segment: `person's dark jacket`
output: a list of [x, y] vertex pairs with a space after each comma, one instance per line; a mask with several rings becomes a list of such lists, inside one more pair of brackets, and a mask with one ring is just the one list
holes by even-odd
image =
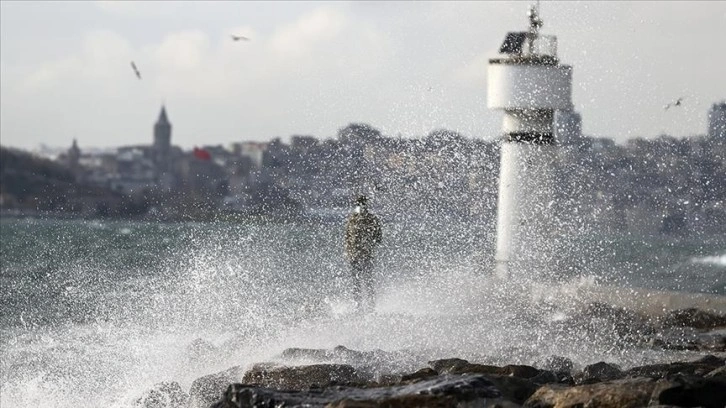
[[346, 228], [346, 254], [350, 262], [353, 262], [372, 258], [374, 249], [382, 240], [382, 233], [381, 224], [378, 217], [364, 209], [359, 213], [355, 213], [350, 215], [347, 221]]

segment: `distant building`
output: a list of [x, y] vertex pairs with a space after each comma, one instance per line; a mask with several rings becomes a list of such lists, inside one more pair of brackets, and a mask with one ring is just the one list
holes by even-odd
[[78, 166], [81, 153], [76, 140], [75, 138], [71, 147], [68, 151], [68, 163], [71, 168], [74, 168]]
[[155, 176], [156, 168], [153, 160], [149, 155], [149, 149], [145, 146], [126, 146], [118, 148], [115, 163], [116, 166], [114, 176], [109, 182], [110, 186], [113, 190], [125, 193], [138, 193], [145, 189], [151, 189], [156, 185]]
[[[598, 138], [591, 138], [589, 144], [590, 142], [590, 150], [598, 152], [605, 151], [613, 149], [616, 145], [615, 140], [604, 137]], [[630, 141], [627, 142], [630, 143]]]
[[72, 146], [69, 148], [64, 157], [61, 154], [60, 160], [65, 162], [76, 179], [77, 181], [81, 174], [81, 167], [80, 162], [81, 156], [81, 152], [78, 146], [76, 139], [73, 139]]
[[231, 145], [233, 153], [238, 156], [245, 157], [250, 159], [254, 167], [259, 169], [262, 165], [265, 151], [267, 150], [268, 144], [261, 142], [242, 142], [238, 143], [234, 143]]
[[152, 158], [154, 165], [154, 177], [156, 180], [157, 186], [164, 190], [168, 191], [173, 188], [176, 183], [174, 173], [174, 152], [171, 145], [171, 136], [172, 126], [168, 119], [165, 107], [163, 104], [158, 119], [154, 126], [154, 142], [152, 146]]
[[710, 138], [719, 139], [726, 142], [726, 102], [714, 103], [708, 113], [708, 135]]
[[558, 145], [567, 146], [579, 145], [581, 141], [581, 116], [578, 112], [571, 111], [556, 110], [554, 114], [553, 128], [555, 140]]
[[156, 175], [159, 179], [165, 174], [169, 172], [171, 168], [171, 136], [172, 126], [168, 119], [165, 106], [162, 106], [158, 119], [154, 126], [153, 157], [154, 164], [156, 168]]
[[291, 138], [291, 147], [296, 150], [301, 151], [307, 151], [314, 147], [318, 144], [318, 140], [313, 136], [292, 135]]

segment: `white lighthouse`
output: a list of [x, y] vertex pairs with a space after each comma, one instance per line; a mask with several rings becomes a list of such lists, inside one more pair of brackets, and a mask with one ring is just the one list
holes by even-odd
[[500, 56], [489, 60], [488, 73], [488, 108], [504, 111], [499, 188], [496, 255], [496, 275], [503, 278], [534, 277], [550, 273], [550, 258], [555, 250], [553, 246], [554, 216], [556, 212], [553, 190], [554, 176], [554, 162], [557, 158], [553, 123], [555, 110], [572, 111], [571, 84], [572, 66], [560, 65], [557, 55], [557, 41], [555, 36], [540, 35], [539, 30], [542, 25], [537, 8], [532, 6], [529, 11], [529, 31], [508, 33], [499, 51]]

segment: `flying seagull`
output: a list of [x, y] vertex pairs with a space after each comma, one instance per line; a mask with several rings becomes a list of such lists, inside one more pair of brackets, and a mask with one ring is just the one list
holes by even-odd
[[231, 38], [235, 41], [243, 40], [247, 41], [251, 40], [247, 37], [243, 36], [231, 35]]
[[140, 73], [135, 64], [132, 60], [131, 62], [131, 66], [134, 71], [135, 74], [139, 80], [142, 78]]
[[684, 97], [679, 97], [675, 102], [666, 104], [664, 107], [665, 110], [667, 110], [672, 106], [681, 106], [683, 98]]

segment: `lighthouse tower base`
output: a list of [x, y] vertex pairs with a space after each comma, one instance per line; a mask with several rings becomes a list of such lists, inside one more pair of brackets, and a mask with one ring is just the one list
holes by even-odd
[[495, 274], [501, 278], [541, 278], [553, 276], [552, 258], [556, 250], [554, 233], [556, 228], [555, 216], [556, 212], [554, 196], [554, 163], [557, 159], [556, 146], [548, 144], [543, 145], [509, 141], [502, 143], [498, 206], [496, 260]]

